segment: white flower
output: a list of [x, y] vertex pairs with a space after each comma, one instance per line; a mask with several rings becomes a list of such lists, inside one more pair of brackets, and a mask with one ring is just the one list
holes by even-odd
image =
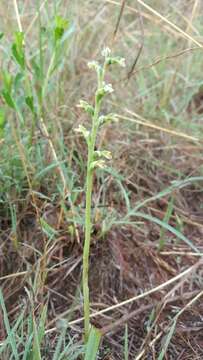
[[109, 94], [113, 92], [114, 91], [112, 86], [111, 84], [107, 84], [103, 83], [103, 87], [99, 88], [96, 93], [97, 99], [97, 101], [101, 101], [102, 98], [107, 94]]
[[87, 62], [89, 63], [87, 64], [90, 69], [96, 69], [97, 70], [99, 66], [99, 63], [96, 61], [89, 61], [91, 62]]
[[112, 155], [110, 151], [104, 150], [100, 150], [102, 151], [95, 151], [95, 155], [100, 158], [103, 157], [109, 160], [112, 159]]
[[84, 126], [80, 124], [78, 128], [74, 130], [77, 131], [75, 132], [82, 133], [86, 141], [88, 142], [90, 134], [90, 133]]
[[101, 53], [103, 55], [101, 56], [108, 57], [110, 55], [111, 51], [108, 47], [107, 47], [103, 49]]
[[93, 170], [98, 167], [99, 168], [103, 169], [104, 168], [106, 167], [105, 162], [104, 160], [95, 160], [97, 161], [93, 161], [90, 165], [90, 169]]
[[103, 88], [105, 93], [112, 93], [114, 91], [112, 85], [113, 84], [105, 84]]
[[101, 125], [111, 122], [117, 122], [118, 120], [118, 115], [114, 114], [115, 113], [111, 113], [106, 115], [102, 115], [99, 117], [99, 121], [100, 125]]
[[83, 109], [89, 114], [92, 116], [94, 115], [94, 109], [87, 101], [81, 100], [80, 99], [80, 103], [76, 106]]

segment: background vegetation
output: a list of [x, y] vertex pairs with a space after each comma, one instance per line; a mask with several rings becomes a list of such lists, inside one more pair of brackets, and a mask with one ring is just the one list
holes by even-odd
[[[203, 107], [202, 56], [203, 6], [200, 0], [177, 1], [143, 0], [116, 1], [112, 0], [85, 1], [47, 0], [1, 0], [0, 21], [0, 205], [0, 359], [94, 359], [94, 345], [99, 342], [98, 337], [102, 335], [97, 359], [201, 359], [203, 355], [201, 331], [202, 327], [202, 266], [203, 202], [202, 121]], [[83, 297], [81, 281], [85, 218], [85, 197], [87, 150], [84, 138], [75, 130], [80, 125], [90, 128], [90, 120], [77, 106], [81, 98], [93, 105], [96, 86], [95, 74], [87, 66], [88, 61], [101, 60], [101, 50], [106, 46], [111, 47], [113, 54], [126, 58], [126, 68], [113, 67], [106, 75], [106, 83], [112, 83], [115, 92], [107, 97], [102, 109], [104, 115], [113, 112], [118, 114], [118, 121], [103, 127], [96, 143], [96, 149], [104, 148], [113, 154], [104, 169], [97, 169], [93, 181], [91, 249], [89, 282], [90, 286], [91, 322], [100, 331], [92, 332], [88, 346], [83, 345]]]

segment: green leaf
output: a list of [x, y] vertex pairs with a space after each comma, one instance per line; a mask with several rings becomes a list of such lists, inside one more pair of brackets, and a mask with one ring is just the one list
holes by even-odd
[[165, 337], [164, 340], [164, 344], [160, 354], [159, 355], [158, 360], [163, 360], [169, 345], [172, 337], [176, 328], [177, 318], [176, 316], [170, 328], [168, 333]]
[[33, 319], [33, 328], [34, 332], [33, 345], [33, 359], [36, 360], [42, 360], [40, 348], [40, 344], [39, 340], [37, 327], [36, 322], [34, 316]]
[[40, 318], [38, 329], [38, 336], [39, 344], [41, 344], [43, 340], [43, 339], [45, 336], [45, 325], [47, 317], [47, 305], [43, 306], [42, 312]]
[[40, 218], [40, 223], [42, 227], [42, 229], [46, 235], [50, 238], [51, 238], [58, 233], [57, 232], [54, 228], [53, 228], [42, 218]]
[[25, 58], [23, 53], [20, 53], [18, 52], [16, 44], [13, 44], [12, 47], [12, 54], [16, 61], [20, 66], [23, 70], [25, 67]]
[[3, 86], [6, 91], [10, 93], [12, 89], [13, 79], [12, 75], [10, 74], [6, 71], [2, 71]]
[[129, 360], [129, 351], [128, 336], [128, 326], [126, 323], [125, 327], [125, 331], [124, 342], [124, 358], [125, 360]]
[[[174, 200], [172, 196], [169, 203], [170, 204], [168, 204], [166, 213], [163, 220], [166, 223], [168, 223], [171, 217], [173, 210], [173, 206]], [[165, 244], [165, 230], [163, 227], [160, 232], [159, 245], [159, 250], [160, 252], [163, 248]]]
[[5, 101], [10, 108], [15, 109], [16, 107], [15, 102], [12, 97], [10, 93], [10, 92], [3, 90], [2, 93], [2, 95]]
[[121, 67], [125, 67], [125, 59], [121, 57], [108, 57], [106, 60], [107, 65], [111, 65], [116, 64], [120, 65]]
[[0, 40], [4, 37], [4, 33], [2, 32], [0, 32]]
[[11, 329], [8, 317], [8, 315], [5, 304], [3, 297], [3, 295], [1, 289], [0, 290], [0, 305], [2, 309], [3, 313], [3, 317], [4, 323], [9, 340], [9, 344], [10, 344], [12, 350], [12, 354], [15, 360], [19, 360], [19, 359], [15, 337]]
[[59, 15], [55, 17], [56, 28], [57, 27], [65, 29], [64, 30], [68, 28], [69, 24], [69, 20], [68, 20], [64, 18]]
[[5, 116], [5, 110], [2, 108], [0, 108], [0, 138], [2, 138], [4, 133], [4, 129], [6, 121]]
[[69, 21], [60, 16], [56, 16], [55, 19], [55, 23], [56, 25], [54, 29], [54, 37], [56, 44], [63, 36], [65, 31], [68, 27], [69, 25]]
[[92, 327], [90, 331], [89, 337], [85, 354], [85, 359], [83, 360], [95, 360], [96, 358], [99, 347], [100, 342], [101, 338], [101, 332], [97, 329], [94, 327]]
[[15, 41], [12, 46], [11, 51], [12, 49], [12, 54], [17, 63], [18, 63], [23, 70], [25, 67], [25, 58], [24, 41], [24, 33], [22, 32], [16, 32], [15, 35]]
[[27, 105], [30, 109], [33, 114], [35, 115], [34, 100], [33, 96], [27, 96], [25, 99], [25, 101]]
[[15, 42], [18, 52], [21, 52], [23, 49], [24, 37], [24, 33], [19, 31], [18, 31], [16, 32], [15, 33]]
[[32, 70], [33, 68], [34, 72], [36, 79], [41, 80], [41, 71], [40, 67], [37, 63], [34, 58], [31, 60]]
[[14, 91], [18, 91], [16, 90], [20, 87], [22, 79], [23, 79], [24, 75], [21, 73], [17, 73], [17, 74], [14, 79], [14, 85], [13, 83]]
[[172, 233], [178, 238], [184, 242], [193, 250], [198, 253], [199, 253], [199, 251], [196, 247], [190, 240], [177, 230], [173, 227], [157, 218], [150, 215], [145, 214], [141, 212], [135, 212], [134, 214], [135, 216], [143, 218], [143, 219], [151, 221], [163, 227], [167, 230]]

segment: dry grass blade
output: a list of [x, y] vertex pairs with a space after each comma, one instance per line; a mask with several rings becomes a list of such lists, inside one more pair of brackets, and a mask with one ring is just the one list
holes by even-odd
[[[119, 308], [132, 303], [136, 301], [144, 298], [148, 296], [161, 290], [177, 281], [182, 278], [188, 276], [196, 271], [197, 268], [203, 263], [203, 259], [201, 259], [195, 264], [190, 267], [176, 276], [161, 284], [160, 285], [140, 294], [121, 302], [115, 305], [113, 305], [101, 310], [94, 313], [90, 314], [90, 318], [93, 318], [114, 310], [118, 309]], [[74, 325], [79, 323], [83, 321], [84, 320], [83, 316], [82, 318], [76, 319], [70, 322], [69, 325]], [[46, 331], [46, 333], [50, 333], [56, 331], [56, 328], [51, 328]]]
[[144, 70], [151, 69], [152, 67], [157, 65], [164, 61], [174, 59], [178, 57], [197, 50], [201, 50], [201, 48], [199, 47], [194, 47], [190, 48], [184, 49], [174, 54], [158, 58], [154, 60], [151, 64], [142, 66], [137, 68], [137, 69], [132, 72], [132, 75], [138, 74], [139, 72]]
[[[159, 355], [176, 359], [201, 357], [202, 301], [201, 277], [203, 265], [202, 226], [203, 183], [202, 146], [203, 82], [200, 75], [202, 70], [201, 58], [203, 25], [201, 18], [203, 3], [198, 0], [186, 1], [112, 0], [81, 1], [12, 0], [10, 7], [8, 1], [1, 0], [0, 56], [1, 70], [0, 126], [0, 279], [5, 309], [0, 311], [0, 358], [9, 359], [20, 350], [19, 356], [26, 360], [33, 348], [33, 319], [35, 323], [35, 341], [37, 358], [72, 359], [85, 357], [85, 345], [82, 338], [84, 314], [82, 285], [83, 257], [83, 245], [87, 228], [90, 253], [88, 277], [90, 320], [86, 321], [86, 339], [89, 334], [89, 323], [99, 329], [103, 337], [97, 357], [114, 360], [151, 358], [158, 359]], [[42, 308], [45, 304], [48, 310], [43, 317], [43, 340], [37, 341]], [[95, 94], [95, 75], [87, 71], [87, 60], [95, 60], [89, 64], [96, 69], [99, 83]], [[105, 85], [100, 62], [102, 53], [107, 58], [105, 67], [108, 71]], [[125, 66], [123, 56], [127, 59], [127, 69], [111, 71], [110, 66], [115, 62]], [[107, 92], [110, 96], [99, 111], [93, 107]], [[96, 120], [93, 135], [90, 140], [91, 122], [86, 121], [90, 117]], [[109, 59], [110, 49], [104, 47], [108, 44], [113, 47], [117, 56]], [[16, 343], [16, 350], [10, 346], [9, 335]], [[88, 360], [92, 357], [94, 335], [88, 356]], [[80, 135], [73, 133], [78, 123]], [[86, 114], [77, 106], [80, 98], [81, 104]], [[108, 113], [111, 108], [117, 113]], [[88, 212], [89, 221], [84, 218]]]
[[26, 30], [25, 35], [27, 36], [31, 31], [33, 27], [39, 16], [39, 12], [43, 10], [43, 9], [46, 4], [48, 0], [44, 0], [41, 4], [39, 8], [39, 11], [33, 18], [33, 19], [30, 23], [27, 29]]
[[126, 0], [122, 0], [122, 3], [118, 18], [114, 32], [114, 40], [116, 36], [118, 31], [121, 19], [124, 12], [124, 9], [126, 4]]
[[165, 17], [161, 15], [158, 11], [155, 10], [144, 2], [145, 1], [139, 0], [136, 1], [140, 4], [150, 12], [172, 27], [174, 29], [181, 34], [186, 38], [195, 44], [202, 48], [203, 46], [202, 44], [197, 41], [191, 36], [176, 25], [170, 21]]
[[190, 301], [181, 309], [172, 321], [168, 330], [168, 334], [165, 337], [165, 338], [162, 349], [159, 355], [158, 360], [163, 360], [169, 345], [172, 337], [174, 334], [176, 328], [177, 322], [179, 318], [183, 312], [194, 304], [199, 298], [203, 296], [203, 291], [201, 291]]
[[[174, 130], [161, 127], [155, 124], [151, 123], [147, 120], [141, 116], [135, 113], [130, 112], [135, 118], [131, 118], [126, 116], [120, 115], [117, 116], [121, 119], [130, 121], [146, 127], [148, 127], [156, 130], [165, 132], [174, 136], [180, 137], [189, 140], [197, 142], [199, 142], [203, 141], [195, 137], [182, 133], [178, 132]], [[129, 112], [130, 111], [128, 109], [127, 112]]]
[[[196, 40], [191, 36], [184, 31], [176, 25], [174, 24], [151, 7], [140, 0], [138, 0], [136, 1], [151, 13], [160, 19], [165, 23], [169, 25], [169, 27], [184, 38], [191, 41], [192, 42], [201, 48], [203, 47], [203, 45]], [[102, 0], [105, 1], [105, 2], [113, 4], [117, 6], [122, 6], [117, 1], [111, 0]], [[130, 6], [127, 6], [126, 4], [126, 8], [133, 12], [138, 13], [138, 10]], [[142, 13], [144, 17], [149, 18], [147, 15]], [[151, 17], [150, 20], [152, 20]]]
[[20, 33], [21, 32], [23, 31], [20, 17], [18, 7], [17, 0], [13, 0], [15, 12], [16, 14], [17, 23], [19, 28]]

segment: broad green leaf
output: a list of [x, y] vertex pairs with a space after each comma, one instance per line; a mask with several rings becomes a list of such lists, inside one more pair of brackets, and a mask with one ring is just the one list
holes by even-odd
[[97, 329], [94, 327], [92, 327], [90, 331], [89, 337], [87, 345], [85, 355], [85, 359], [83, 360], [95, 360], [96, 358], [99, 347], [100, 342], [101, 338], [101, 332]]

